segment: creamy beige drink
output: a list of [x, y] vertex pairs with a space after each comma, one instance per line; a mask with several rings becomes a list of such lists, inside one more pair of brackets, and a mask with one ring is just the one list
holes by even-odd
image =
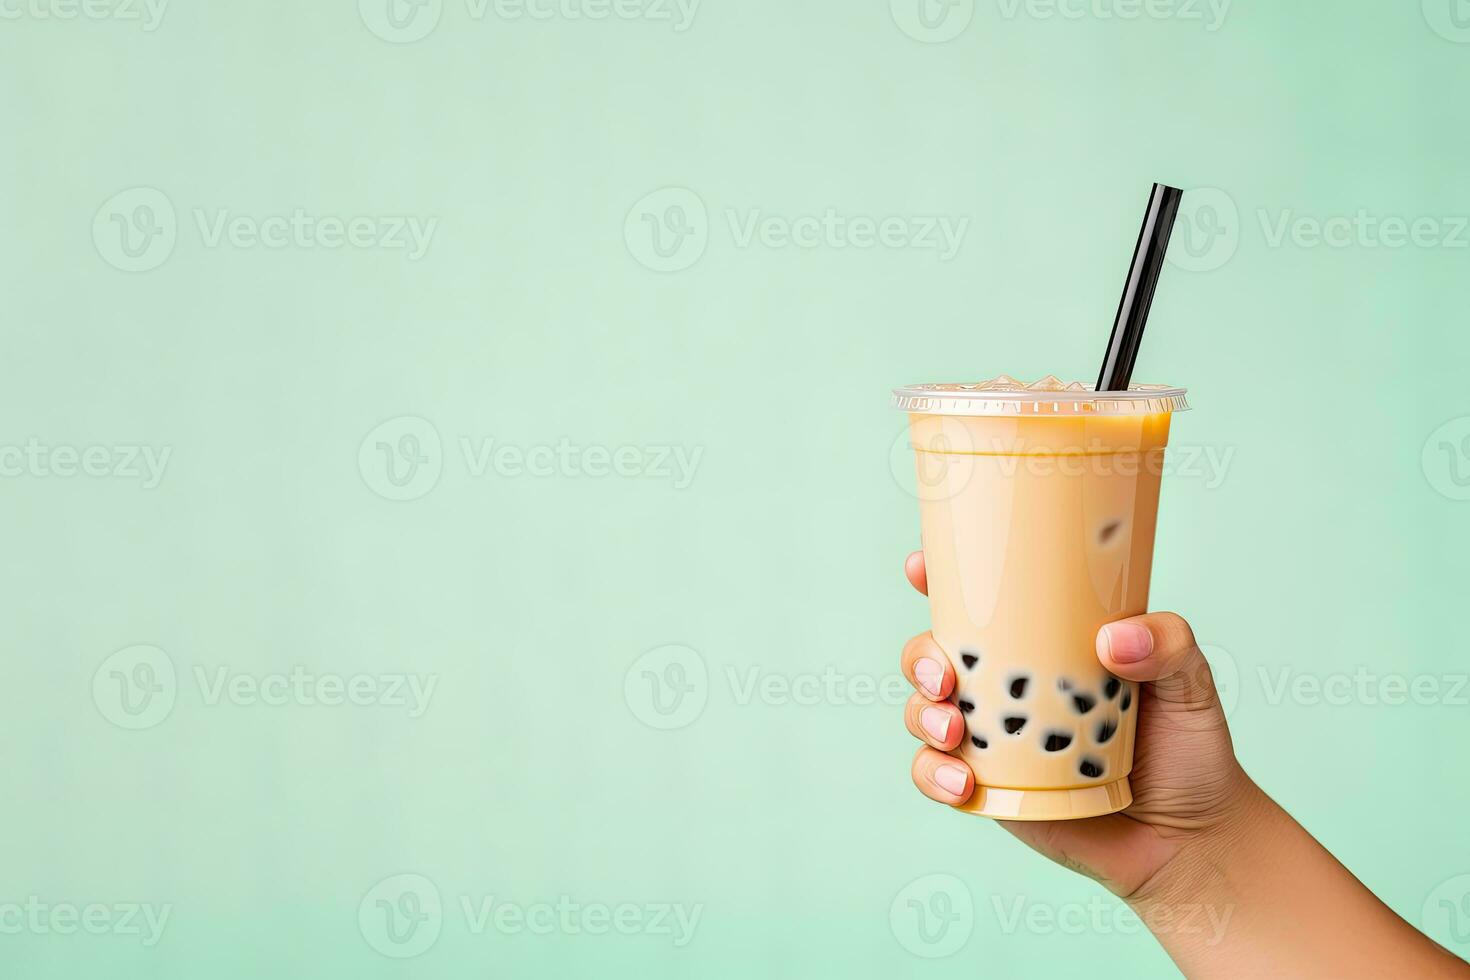
[[1003, 819], [1068, 819], [1106, 814], [1127, 807], [1138, 704], [1136, 687], [1104, 672], [1095, 654], [1095, 637], [1102, 624], [1146, 612], [1162, 464], [1172, 413], [1187, 409], [1183, 390], [1135, 384], [1127, 391], [1094, 393], [1089, 386], [1047, 378], [1027, 386], [1005, 376], [973, 385], [920, 385], [895, 391], [895, 406], [909, 412], [918, 473], [923, 549], [927, 567], [933, 633], [959, 677], [954, 697], [968, 726], [958, 754], [976, 774], [976, 790], [963, 809]]

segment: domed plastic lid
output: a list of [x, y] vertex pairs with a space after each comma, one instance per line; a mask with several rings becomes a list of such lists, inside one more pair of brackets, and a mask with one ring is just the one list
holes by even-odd
[[1186, 389], [1162, 385], [1132, 384], [1127, 391], [1094, 392], [1093, 385], [1077, 382], [1066, 383], [1051, 375], [1028, 384], [1002, 374], [993, 380], [974, 383], [915, 384], [893, 391], [892, 407], [915, 414], [973, 416], [1029, 417], [1036, 416], [1067, 417], [1094, 415], [1138, 415], [1188, 411]]

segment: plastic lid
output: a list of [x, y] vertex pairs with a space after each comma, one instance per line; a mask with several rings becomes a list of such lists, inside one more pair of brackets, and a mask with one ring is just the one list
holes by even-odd
[[893, 391], [893, 407], [913, 414], [1016, 417], [1047, 416], [1053, 417], [1139, 415], [1188, 411], [1186, 389], [1161, 385], [1133, 384], [1125, 391], [1096, 392], [1093, 385], [1077, 382], [1065, 383], [1053, 376], [1028, 384], [1003, 375], [990, 381], [967, 383], [915, 384]]

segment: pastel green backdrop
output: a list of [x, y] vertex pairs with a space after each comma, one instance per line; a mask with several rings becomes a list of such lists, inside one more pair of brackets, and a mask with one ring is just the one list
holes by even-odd
[[899, 567], [918, 537], [901, 417], [887, 407], [888, 389], [908, 381], [1094, 373], [1151, 180], [1191, 189], [1136, 376], [1191, 388], [1160, 517], [1153, 606], [1187, 614], [1225, 682], [1237, 748], [1248, 769], [1395, 910], [1462, 954], [1470, 953], [1463, 592], [1470, 534], [1468, 191], [1470, 16], [1452, 3], [934, 2], [490, 3], [462, 0], [223, 4], [25, 1], [0, 18], [4, 315], [0, 440], [5, 527], [4, 835], [0, 835], [0, 963], [12, 977], [851, 976], [1172, 976], [1175, 968], [1099, 887], [1035, 857], [996, 827], [925, 802], [911, 787], [895, 677], [900, 644], [927, 622]]

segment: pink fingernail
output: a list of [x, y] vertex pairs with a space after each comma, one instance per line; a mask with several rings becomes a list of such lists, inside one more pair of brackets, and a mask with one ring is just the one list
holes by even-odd
[[964, 795], [967, 779], [967, 774], [965, 770], [957, 766], [949, 765], [942, 765], [935, 771], [934, 780], [945, 791], [957, 797]]
[[915, 662], [914, 672], [919, 684], [930, 694], [938, 698], [941, 694], [943, 675], [943, 669], [940, 664], [930, 658], [921, 658]]
[[1121, 664], [1134, 663], [1144, 660], [1152, 653], [1153, 639], [1149, 630], [1137, 624], [1123, 622], [1106, 625], [1103, 630], [1107, 642], [1109, 655], [1112, 660]]
[[920, 718], [921, 724], [925, 732], [938, 742], [943, 743], [948, 741], [952, 720], [952, 716], [942, 709], [937, 707], [925, 707], [921, 712]]

